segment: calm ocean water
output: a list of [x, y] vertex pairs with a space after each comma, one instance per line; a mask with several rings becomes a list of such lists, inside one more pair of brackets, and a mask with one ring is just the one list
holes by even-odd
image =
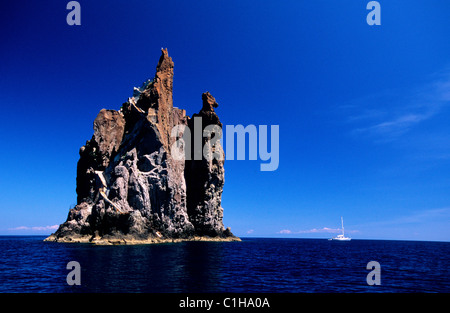
[[[450, 292], [450, 242], [391, 241], [379, 240], [353, 240], [349, 242], [338, 242], [321, 239], [280, 239], [244, 238], [242, 242], [192, 242], [172, 244], [129, 246], [94, 246], [82, 244], [67, 244], [43, 242], [44, 236], [0, 236], [0, 292], [170, 292], [267, 292], [271, 293], [330, 292]], [[373, 260], [381, 264], [381, 286], [367, 286], [366, 277], [369, 272], [366, 268], [367, 263]], [[78, 261], [81, 266], [81, 286], [69, 286], [65, 279], [70, 271], [65, 268], [69, 261]]]

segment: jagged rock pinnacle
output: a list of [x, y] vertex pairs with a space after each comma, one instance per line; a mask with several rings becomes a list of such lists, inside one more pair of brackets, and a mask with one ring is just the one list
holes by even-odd
[[[134, 89], [134, 93], [119, 111], [102, 109], [94, 122], [94, 134], [80, 150], [80, 157], [77, 167], [77, 205], [69, 211], [67, 219], [46, 241], [73, 242], [91, 242], [101, 244], [147, 243], [199, 239], [230, 240], [240, 240], [223, 226], [223, 210], [221, 206], [221, 198], [224, 181], [223, 160], [201, 160], [193, 162], [173, 159], [171, 155], [171, 146], [175, 139], [171, 137], [171, 130], [176, 124], [189, 125], [192, 121], [185, 114], [185, 110], [173, 107], [173, 72], [174, 64], [166, 48], [162, 50], [153, 80], [146, 81], [142, 87]], [[199, 113], [193, 116], [201, 116], [205, 126], [211, 124], [221, 124], [214, 110], [218, 105], [213, 96], [207, 92], [202, 95], [203, 106]]]
[[213, 111], [215, 110], [213, 109], [218, 107], [218, 103], [217, 103], [215, 98], [207, 91], [208, 92], [203, 93], [202, 96], [203, 105], [202, 110], [207, 111]]

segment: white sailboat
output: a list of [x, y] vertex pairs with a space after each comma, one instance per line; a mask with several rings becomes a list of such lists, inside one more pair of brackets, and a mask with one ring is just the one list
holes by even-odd
[[349, 241], [352, 239], [349, 237], [345, 237], [344, 231], [343, 218], [344, 217], [341, 217], [342, 229], [342, 234], [340, 234], [335, 237], [328, 239], [330, 240], [345, 241]]

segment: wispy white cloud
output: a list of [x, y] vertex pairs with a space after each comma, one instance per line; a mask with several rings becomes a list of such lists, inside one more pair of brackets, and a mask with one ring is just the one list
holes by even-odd
[[[317, 233], [340, 233], [343, 231], [342, 230], [338, 228], [333, 228], [324, 227], [320, 228], [315, 228], [307, 230], [291, 231], [293, 230], [285, 229], [281, 230], [276, 233], [281, 234], [298, 234]], [[357, 233], [360, 231], [356, 230], [346, 230], [347, 233]]]
[[247, 231], [246, 234], [251, 234], [255, 231], [252, 229], [251, 229]]
[[362, 136], [362, 135], [374, 137], [377, 140], [388, 141], [395, 140], [411, 130], [418, 125], [434, 117], [445, 107], [450, 105], [450, 67], [433, 75], [428, 82], [421, 86], [402, 89], [384, 91], [354, 100], [349, 103], [340, 106], [340, 110], [346, 114], [346, 122], [353, 127], [352, 134]]
[[366, 224], [366, 226], [387, 226], [392, 225], [397, 226], [405, 224], [410, 224], [423, 223], [434, 220], [450, 220], [450, 208], [439, 208], [437, 209], [431, 209], [416, 211], [411, 212], [409, 215], [405, 215], [393, 218], [371, 223]]
[[449, 219], [450, 221], [450, 208], [440, 208], [436, 209], [431, 209], [420, 211], [415, 211], [410, 215], [401, 217], [396, 220], [392, 221], [394, 222], [401, 223], [421, 223], [427, 220], [444, 219]]
[[[393, 216], [389, 214], [382, 218], [377, 220], [375, 216], [373, 221], [358, 224], [353, 226], [361, 230], [361, 234], [367, 238], [391, 239], [426, 240], [450, 241], [449, 223], [450, 219], [450, 207], [441, 208], [418, 210], [414, 210]], [[397, 210], [390, 210], [394, 212]]]
[[391, 120], [384, 121], [368, 127], [355, 129], [358, 132], [368, 132], [374, 134], [385, 135], [393, 137], [394, 136], [396, 137], [401, 135], [408, 131], [416, 124], [429, 118], [433, 115], [431, 112], [424, 114], [417, 114], [407, 113], [403, 115], [396, 117]]
[[308, 230], [301, 230], [297, 233], [340, 233], [341, 231], [341, 229], [336, 229], [325, 227], [321, 228], [315, 228]]
[[49, 226], [34, 226], [30, 227], [26, 226], [20, 226], [12, 228], [10, 228], [7, 230], [14, 231], [20, 231], [24, 230], [29, 231], [48, 231], [57, 230], [59, 226], [60, 225], [53, 225]]

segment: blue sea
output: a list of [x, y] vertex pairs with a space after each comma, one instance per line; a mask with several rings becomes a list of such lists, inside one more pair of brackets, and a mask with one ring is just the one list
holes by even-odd
[[[42, 236], [0, 236], [0, 292], [17, 293], [41, 292], [46, 293], [100, 292], [105, 293], [199, 293], [209, 292], [254, 293], [398, 293], [436, 293], [450, 292], [450, 242], [368, 240], [353, 240], [349, 242], [339, 242], [322, 239], [297, 239], [243, 238], [242, 242], [192, 242], [152, 245], [122, 246], [100, 246], [44, 242]], [[366, 268], [369, 261], [378, 261], [381, 267], [380, 278], [381, 285], [368, 286], [366, 279], [369, 272]], [[80, 263], [80, 285], [69, 286], [66, 279], [70, 271], [66, 267], [71, 260]]]

